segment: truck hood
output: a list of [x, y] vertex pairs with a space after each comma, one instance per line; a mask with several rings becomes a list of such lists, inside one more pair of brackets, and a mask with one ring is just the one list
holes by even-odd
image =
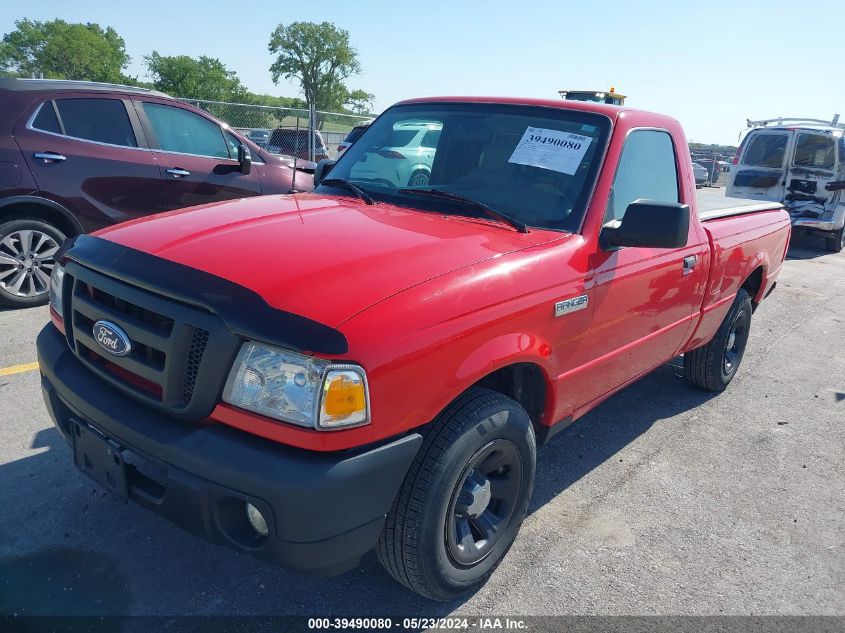
[[355, 199], [306, 194], [249, 198], [216, 203], [133, 221], [97, 232], [98, 237], [219, 276], [257, 292], [269, 305], [335, 327], [375, 303], [415, 285], [466, 266], [561, 237], [561, 233], [537, 230], [522, 234], [498, 223], [464, 217], [443, 215], [381, 204], [369, 206]]

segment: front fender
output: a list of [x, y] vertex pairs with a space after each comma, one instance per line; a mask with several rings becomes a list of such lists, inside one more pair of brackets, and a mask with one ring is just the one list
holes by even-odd
[[482, 378], [508, 365], [525, 362], [538, 365], [543, 371], [547, 379], [549, 375], [548, 359], [551, 353], [551, 345], [544, 339], [536, 335], [523, 332], [513, 332], [500, 335], [484, 343], [463, 360], [447, 383], [457, 386], [463, 390], [469, 384], [476, 382]]

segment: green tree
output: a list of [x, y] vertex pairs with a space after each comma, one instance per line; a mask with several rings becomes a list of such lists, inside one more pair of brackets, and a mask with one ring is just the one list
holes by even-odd
[[173, 56], [163, 56], [154, 50], [150, 55], [144, 57], [149, 76], [153, 79], [153, 84], [156, 89], [180, 98], [226, 101], [236, 100], [244, 96], [246, 92], [235, 72], [230, 70], [218, 59], [205, 56], [194, 58], [185, 55]]
[[280, 78], [297, 79], [308, 104], [313, 104], [318, 111], [337, 111], [350, 102], [350, 96], [354, 94], [360, 99], [361, 95], [372, 96], [360, 90], [350, 92], [344, 83], [347, 78], [361, 70], [355, 49], [351, 46], [348, 31], [341, 29], [330, 23], [294, 22], [288, 26], [280, 25], [273, 31], [268, 47], [270, 52], [277, 56], [270, 69], [275, 84]]
[[128, 65], [130, 59], [125, 50], [125, 42], [112, 27], [103, 28], [95, 23], [69, 23], [59, 19], [46, 22], [41, 22], [26, 19], [16, 21], [14, 30], [4, 35], [0, 51], [0, 71], [10, 74], [25, 77], [42, 74], [49, 78], [111, 82], [125, 82], [129, 79], [122, 72]]
[[372, 113], [375, 98], [376, 97], [372, 94], [360, 89], [356, 89], [348, 93], [348, 95], [344, 105], [346, 105], [351, 109], [354, 114], [365, 115]]

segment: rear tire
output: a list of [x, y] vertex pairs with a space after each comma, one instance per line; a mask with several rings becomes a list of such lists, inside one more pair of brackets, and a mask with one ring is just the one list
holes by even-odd
[[724, 390], [735, 376], [744, 354], [750, 329], [752, 310], [752, 304], [748, 291], [740, 288], [729, 311], [712, 340], [708, 344], [684, 354], [684, 372], [686, 380], [696, 386], [709, 391], [719, 392]]
[[63, 232], [42, 220], [23, 218], [0, 222], [0, 306], [19, 308], [36, 306], [46, 304], [48, 300], [49, 278], [55, 263], [53, 256], [66, 238]]
[[830, 237], [825, 237], [825, 245], [827, 250], [834, 253], [840, 253], [845, 247], [845, 225], [844, 227], [832, 233]]
[[461, 396], [440, 415], [429, 430], [388, 514], [377, 548], [378, 559], [393, 578], [416, 593], [433, 600], [450, 600], [486, 581], [510, 548], [526, 514], [533, 487], [536, 465], [536, 442], [529, 416], [517, 402], [494, 391], [476, 388]]
[[424, 187], [428, 185], [430, 177], [429, 173], [425, 170], [419, 169], [412, 173], [408, 180], [407, 187]]

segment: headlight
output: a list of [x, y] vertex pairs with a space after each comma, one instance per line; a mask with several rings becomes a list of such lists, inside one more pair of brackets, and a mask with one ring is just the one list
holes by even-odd
[[57, 260], [50, 277], [49, 296], [49, 304], [54, 311], [61, 317], [63, 317], [62, 304], [62, 288], [64, 273], [64, 268]]
[[365, 371], [357, 365], [334, 365], [328, 361], [256, 343], [248, 342], [243, 345], [236, 359], [224, 389], [223, 400], [231, 405], [269, 417], [302, 426], [320, 429], [335, 429], [366, 424], [370, 421], [368, 392]]

